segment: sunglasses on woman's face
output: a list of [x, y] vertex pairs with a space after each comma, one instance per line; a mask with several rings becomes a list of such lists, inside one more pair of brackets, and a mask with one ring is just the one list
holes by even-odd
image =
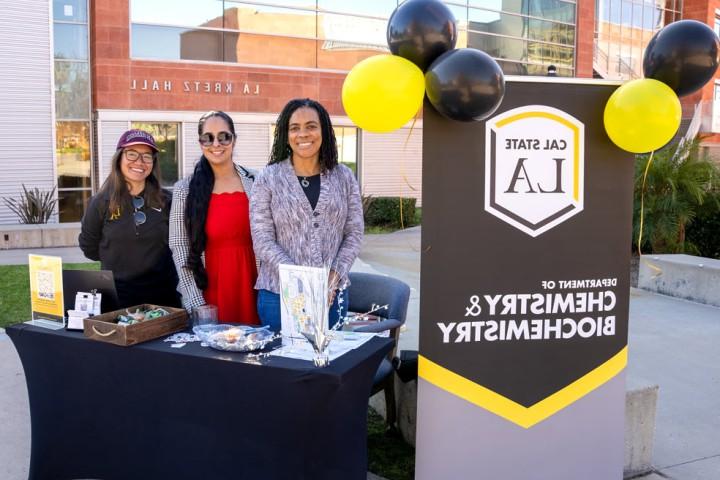
[[139, 210], [144, 207], [144, 197], [132, 197], [132, 203], [135, 210], [133, 215], [136, 226], [143, 225], [146, 221], [146, 215], [143, 211]]
[[218, 143], [223, 146], [227, 146], [231, 144], [233, 140], [234, 136], [231, 132], [221, 131], [216, 136], [208, 132], [204, 133], [199, 136], [199, 142], [205, 147], [211, 147], [214, 143], [215, 139], [217, 139]]

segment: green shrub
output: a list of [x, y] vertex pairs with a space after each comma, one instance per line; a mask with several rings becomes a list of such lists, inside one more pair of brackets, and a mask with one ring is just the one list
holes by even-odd
[[375, 197], [370, 201], [365, 214], [365, 224], [368, 226], [407, 227], [414, 226], [416, 198], [402, 198], [402, 223], [401, 220], [401, 197]]
[[[699, 152], [699, 139], [680, 146], [673, 144], [656, 152], [647, 174], [644, 196], [644, 213], [642, 247], [642, 253], [683, 253], [698, 254], [698, 247], [686, 234], [686, 230], [705, 206], [712, 210], [712, 204], [718, 205], [713, 193], [717, 188], [720, 178], [717, 166], [706, 156]], [[635, 167], [635, 194], [633, 228], [633, 247], [637, 249], [643, 176], [648, 160], [648, 155], [637, 156]]]
[[710, 258], [720, 259], [720, 192], [715, 192], [712, 199], [707, 199], [697, 213], [696, 217], [687, 228], [686, 235], [687, 240], [695, 246], [698, 255]]

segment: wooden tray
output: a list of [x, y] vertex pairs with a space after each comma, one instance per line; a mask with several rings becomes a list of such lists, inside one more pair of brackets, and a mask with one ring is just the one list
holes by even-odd
[[184, 330], [188, 327], [188, 315], [184, 309], [144, 304], [127, 308], [131, 313], [139, 309], [145, 310], [147, 309], [162, 308], [170, 313], [161, 317], [130, 325], [117, 325], [117, 317], [122, 314], [127, 315], [126, 308], [84, 319], [84, 335], [89, 338], [122, 346], [128, 346], [143, 342]]

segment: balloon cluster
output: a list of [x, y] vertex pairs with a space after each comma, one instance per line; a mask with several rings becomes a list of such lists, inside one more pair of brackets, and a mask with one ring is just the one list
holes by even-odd
[[387, 42], [392, 55], [377, 55], [361, 61], [350, 72], [343, 83], [342, 100], [346, 113], [360, 127], [371, 132], [387, 132], [400, 128], [414, 116], [421, 107], [425, 93], [436, 110], [448, 118], [461, 121], [481, 120], [491, 115], [501, 103], [505, 88], [503, 72], [497, 62], [484, 52], [470, 48], [455, 49], [457, 34], [456, 21], [451, 11], [440, 0], [408, 0], [397, 7], [389, 19], [387, 31]]
[[643, 153], [653, 151], [667, 144], [674, 136], [680, 125], [682, 108], [678, 97], [694, 93], [705, 85], [714, 75], [719, 63], [720, 41], [714, 31], [706, 24], [693, 20], [682, 20], [667, 25], [655, 34], [646, 48], [643, 64], [644, 78], [628, 82], [617, 89], [608, 100], [604, 114], [605, 129], [611, 140], [622, 149], [634, 153]]

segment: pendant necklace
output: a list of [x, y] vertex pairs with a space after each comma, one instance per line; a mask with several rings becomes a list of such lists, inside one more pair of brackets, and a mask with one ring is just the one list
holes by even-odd
[[306, 176], [303, 176], [301, 181], [300, 182], [303, 188], [306, 188], [310, 186], [310, 182], [308, 181]]

